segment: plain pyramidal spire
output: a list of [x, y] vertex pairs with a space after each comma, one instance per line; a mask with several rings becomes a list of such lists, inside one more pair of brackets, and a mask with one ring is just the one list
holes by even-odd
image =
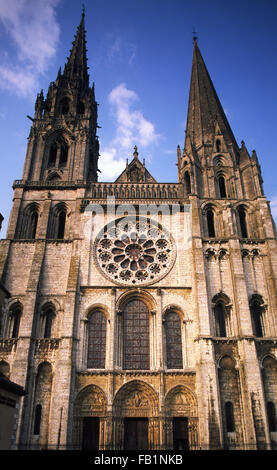
[[224, 137], [227, 144], [232, 145], [235, 150], [238, 150], [238, 146], [219, 99], [204, 61], [199, 48], [196, 33], [193, 33], [193, 55], [191, 76], [187, 119], [186, 132], [186, 136], [190, 138], [190, 142], [196, 147], [206, 143], [212, 143], [214, 139], [216, 125]]

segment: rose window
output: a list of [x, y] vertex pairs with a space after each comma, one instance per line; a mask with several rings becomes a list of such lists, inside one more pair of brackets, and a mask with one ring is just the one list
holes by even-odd
[[106, 277], [118, 284], [132, 285], [149, 284], [157, 281], [167, 274], [173, 265], [175, 258], [175, 251], [173, 241], [169, 233], [154, 221], [145, 219], [140, 217], [138, 221], [131, 217], [126, 217], [112, 222], [106, 226], [101, 230], [96, 239], [95, 246], [95, 255], [97, 266]]

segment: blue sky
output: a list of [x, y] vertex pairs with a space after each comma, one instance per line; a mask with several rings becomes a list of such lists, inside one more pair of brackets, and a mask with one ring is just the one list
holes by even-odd
[[[277, 220], [276, 160], [277, 156], [276, 124], [277, 42], [277, 0], [85, 0], [88, 59], [91, 83], [95, 81], [96, 97], [99, 104], [99, 125], [101, 181], [113, 181], [125, 166], [126, 158], [132, 159], [134, 145], [138, 146], [139, 158], [144, 158], [148, 169], [158, 181], [177, 181], [176, 154], [177, 144], [183, 148], [193, 48], [192, 39], [194, 28], [197, 33], [199, 46], [222, 104], [239, 145], [243, 139], [250, 153], [255, 148], [261, 164], [265, 193], [271, 203], [273, 214]], [[1, 236], [5, 236], [13, 196], [12, 185], [14, 179], [21, 179], [30, 125], [27, 115], [33, 116], [36, 96], [42, 88], [46, 94], [50, 82], [55, 80], [60, 66], [64, 67], [81, 15], [83, 2], [78, 0], [0, 0], [0, 126], [1, 148], [0, 183], [0, 211], [5, 218]]]

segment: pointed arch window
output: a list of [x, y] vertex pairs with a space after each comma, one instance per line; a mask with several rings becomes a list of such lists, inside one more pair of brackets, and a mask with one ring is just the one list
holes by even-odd
[[49, 153], [47, 167], [49, 168], [53, 167], [58, 168], [56, 167], [62, 168], [66, 166], [67, 164], [69, 147], [67, 142], [65, 138], [61, 135], [59, 135], [50, 145], [49, 149]]
[[106, 353], [106, 326], [107, 322], [105, 314], [101, 311], [95, 311], [90, 314], [88, 322], [88, 337], [87, 368], [96, 369], [105, 369]]
[[138, 299], [127, 302], [123, 312], [123, 368], [131, 370], [146, 370], [150, 368], [150, 357], [149, 334], [149, 310], [145, 303]]
[[51, 338], [53, 325], [54, 320], [55, 316], [54, 312], [52, 308], [48, 308], [45, 314], [44, 323], [44, 328], [43, 337], [46, 338]]
[[55, 166], [56, 165], [57, 151], [58, 150], [57, 143], [55, 142], [53, 142], [50, 147], [49, 153], [48, 166], [49, 167]]
[[223, 303], [224, 302], [218, 301], [220, 302], [217, 302], [214, 308], [215, 317], [216, 331], [216, 336], [221, 337], [225, 337], [227, 336], [226, 327], [226, 314], [225, 307]]
[[244, 207], [239, 207], [238, 210], [239, 223], [240, 227], [240, 231], [242, 238], [248, 238], [247, 222], [246, 213], [246, 209], [245, 211]]
[[60, 150], [59, 167], [60, 168], [65, 167], [67, 163], [68, 155], [68, 146], [66, 142], [64, 140], [62, 143], [61, 141]]
[[167, 369], [179, 369], [183, 368], [182, 345], [181, 320], [177, 312], [169, 311], [166, 315], [165, 321], [166, 343], [166, 349]]
[[36, 203], [30, 203], [24, 210], [20, 224], [19, 231], [19, 238], [28, 239], [34, 239], [36, 238], [38, 222], [39, 218], [39, 205]]
[[221, 143], [220, 139], [216, 139], [216, 150], [218, 153], [221, 152]]
[[65, 210], [61, 210], [58, 215], [58, 222], [57, 237], [58, 239], [62, 239], [64, 238], [65, 228], [66, 216], [66, 212]]
[[191, 194], [191, 180], [190, 175], [188, 171], [186, 171], [184, 177], [185, 186], [186, 194]]
[[227, 196], [226, 192], [226, 188], [225, 179], [223, 175], [221, 175], [220, 177], [219, 175], [218, 181], [220, 196], [222, 198], [226, 198]]
[[212, 209], [208, 209], [206, 215], [207, 219], [208, 235], [210, 237], [215, 237], [215, 230], [214, 217], [214, 213]]
[[31, 239], [35, 239], [36, 235], [37, 226], [38, 220], [38, 215], [37, 211], [33, 211], [30, 218], [30, 237]]
[[16, 305], [11, 308], [10, 313], [9, 320], [10, 318], [9, 325], [9, 337], [12, 338], [18, 338], [20, 325], [21, 317], [22, 313], [22, 309], [20, 305]]
[[66, 224], [67, 212], [67, 208], [65, 204], [66, 203], [58, 203], [53, 209], [50, 216], [49, 221], [48, 227], [47, 236], [50, 239], [57, 239], [61, 240], [64, 239], [65, 235]]

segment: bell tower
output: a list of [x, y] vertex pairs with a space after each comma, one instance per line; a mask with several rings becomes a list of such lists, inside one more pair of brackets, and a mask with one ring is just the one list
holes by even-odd
[[33, 119], [29, 117], [32, 121], [26, 158], [23, 174], [23, 180], [41, 182], [51, 181], [76, 182], [97, 181], [99, 146], [97, 135], [97, 105], [94, 92], [94, 84], [90, 88], [87, 61], [84, 16], [84, 12], [63, 71], [59, 69], [56, 81], [50, 83], [46, 97], [42, 91], [38, 94], [35, 105], [35, 114]]
[[46, 97], [42, 90], [36, 97], [34, 117], [27, 116], [32, 122], [29, 137], [22, 179], [14, 181], [14, 202], [10, 218], [7, 234], [8, 239], [56, 239], [71, 238], [79, 235], [78, 222], [73, 226], [73, 220], [78, 214], [76, 207], [72, 208], [73, 201], [85, 196], [87, 187], [98, 179], [98, 168], [99, 146], [97, 131], [97, 103], [95, 99], [94, 84], [90, 87], [87, 60], [87, 55], [85, 33], [85, 16], [84, 11], [68, 57], [63, 70], [59, 69], [56, 81], [50, 83]]

